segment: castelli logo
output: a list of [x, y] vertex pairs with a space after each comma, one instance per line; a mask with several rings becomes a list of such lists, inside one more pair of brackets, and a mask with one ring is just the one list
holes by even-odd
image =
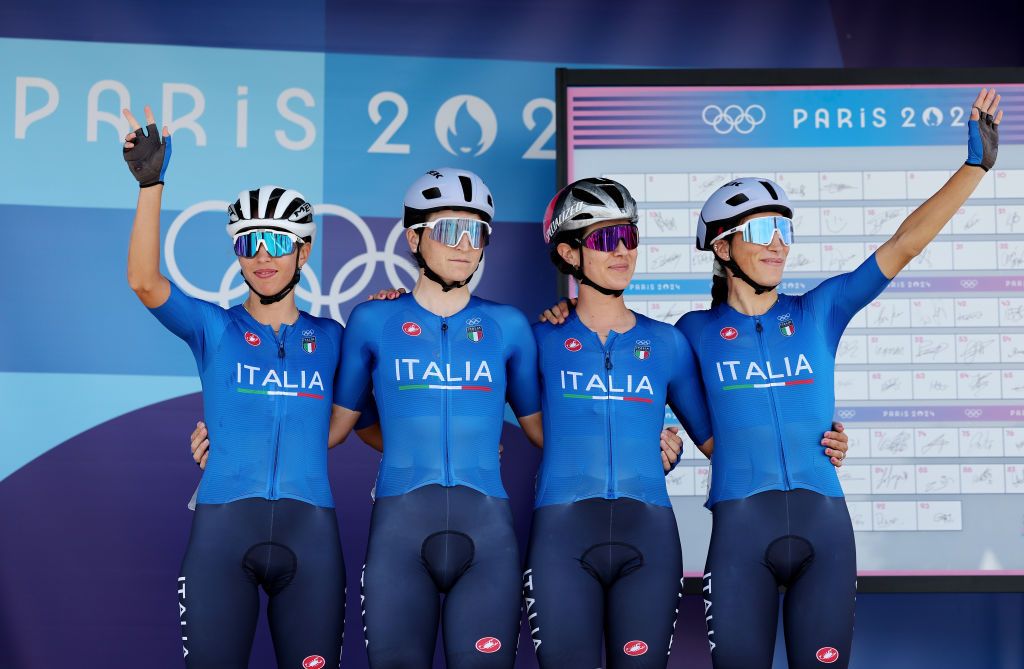
[[565, 340], [564, 345], [567, 350], [571, 352], [575, 352], [582, 349], [582, 343], [578, 339], [574, 338], [569, 338]]
[[624, 645], [623, 650], [624, 653], [629, 656], [639, 656], [645, 654], [648, 650], [648, 644], [639, 640], [633, 640]]
[[488, 654], [496, 652], [501, 649], [501, 644], [500, 640], [494, 637], [483, 637], [476, 642], [475, 646], [477, 651]]
[[324, 669], [326, 662], [322, 656], [316, 655], [312, 655], [305, 658], [302, 663], [303, 669]]
[[244, 335], [244, 338], [247, 343], [255, 347], [260, 345], [261, 341], [260, 337], [256, 334], [247, 330]]
[[421, 327], [415, 322], [406, 322], [402, 325], [402, 329], [404, 333], [410, 336], [419, 336], [422, 331]]
[[835, 663], [839, 658], [839, 652], [834, 647], [823, 647], [817, 651], [816, 656], [819, 662], [827, 664]]
[[725, 327], [721, 329], [720, 334], [722, 338], [729, 341], [734, 340], [738, 336], [738, 332], [735, 328], [731, 327]]

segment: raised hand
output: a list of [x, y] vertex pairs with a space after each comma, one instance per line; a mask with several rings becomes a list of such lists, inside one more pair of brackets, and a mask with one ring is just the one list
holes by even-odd
[[127, 108], [121, 111], [132, 129], [125, 138], [123, 146], [123, 156], [133, 174], [140, 184], [141, 189], [164, 183], [164, 177], [171, 155], [171, 138], [166, 125], [162, 131], [162, 138], [157, 128], [151, 108], [147, 105], [144, 109], [147, 126], [144, 132], [139, 123]]
[[1002, 120], [1003, 112], [997, 111], [1001, 96], [997, 94], [994, 88], [990, 89], [983, 88], [972, 105], [972, 109], [968, 126], [968, 157], [965, 164], [978, 166], [987, 171], [993, 167], [996, 161], [998, 150], [998, 127]]

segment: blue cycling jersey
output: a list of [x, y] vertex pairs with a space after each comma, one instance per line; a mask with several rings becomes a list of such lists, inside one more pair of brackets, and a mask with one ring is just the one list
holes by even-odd
[[626, 497], [661, 506], [669, 506], [658, 438], [664, 425], [666, 399], [693, 440], [701, 445], [712, 433], [693, 351], [681, 333], [668, 325], [636, 314], [636, 325], [625, 333], [610, 332], [604, 343], [573, 312], [564, 324], [539, 323], [534, 326], [543, 384], [542, 402], [545, 442], [536, 495], [536, 507], [598, 497], [610, 499]]
[[196, 499], [200, 504], [220, 504], [254, 496], [269, 499], [290, 498], [325, 507], [334, 507], [327, 471], [328, 430], [343, 330], [338, 322], [300, 312], [296, 323], [281, 326], [277, 335], [270, 326], [256, 322], [241, 304], [228, 309], [188, 296], [172, 284], [168, 301], [151, 311], [164, 326], [188, 343], [196, 360], [203, 388], [204, 414], [212, 446]]
[[539, 411], [536, 350], [527, 320], [517, 309], [473, 297], [458, 313], [443, 318], [420, 306], [413, 295], [407, 294], [390, 301], [372, 301], [357, 306], [351, 313], [344, 345], [337, 404], [356, 410], [372, 383], [385, 446], [376, 484], [377, 497], [399, 495], [429, 484], [462, 485], [494, 497], [507, 497], [501, 481], [498, 447], [502, 429], [506, 396], [517, 416], [527, 416]]
[[833, 419], [835, 356], [840, 337], [853, 316], [882, 292], [890, 281], [881, 271], [873, 254], [854, 271], [831, 277], [802, 296], [779, 295], [776, 303], [763, 315], [748, 317], [723, 302], [710, 310], [687, 313], [675, 324], [686, 336], [698, 356], [715, 438], [708, 508], [720, 501], [747, 497], [763, 491], [802, 488], [835, 497], [843, 496], [836, 472], [819, 442]]

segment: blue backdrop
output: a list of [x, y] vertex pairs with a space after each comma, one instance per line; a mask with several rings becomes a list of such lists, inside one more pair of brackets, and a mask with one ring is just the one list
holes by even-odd
[[[554, 188], [554, 67], [562, 66], [776, 67], [1024, 66], [1021, 3], [1002, 2], [938, 15], [935, 3], [903, 2], [688, 3], [653, 0], [395, 1], [330, 3], [307, 0], [149, 3], [41, 0], [0, 5], [0, 227], [5, 245], [0, 289], [0, 666], [180, 667], [175, 582], [191, 519], [184, 506], [199, 476], [188, 455], [186, 437], [201, 410], [192, 355], [139, 305], [125, 281], [125, 255], [136, 190], [120, 159], [121, 107], [148, 104], [176, 133], [163, 216], [165, 273], [195, 294], [227, 305], [244, 294], [223, 229], [225, 206], [240, 190], [271, 182], [298, 188], [325, 213], [318, 249], [299, 291], [302, 308], [341, 320], [371, 288], [411, 283], [411, 264], [392, 236], [406, 185], [426, 169], [449, 164], [477, 171], [492, 186], [497, 206], [497, 231], [476, 292], [535, 314], [555, 297], [555, 278], [541, 248], [539, 219]], [[1024, 667], [1024, 596], [934, 595], [861, 595], [853, 667]], [[331, 469], [350, 578], [349, 592], [357, 592], [377, 457], [355, 439], [331, 454]], [[511, 425], [505, 429], [505, 472], [521, 539], [526, 536], [537, 455]], [[671, 666], [709, 667], [701, 601], [687, 596], [681, 613]], [[357, 608], [350, 605], [344, 666], [366, 666]], [[266, 631], [261, 626], [251, 667], [273, 667]], [[526, 635], [518, 666], [536, 666]]]

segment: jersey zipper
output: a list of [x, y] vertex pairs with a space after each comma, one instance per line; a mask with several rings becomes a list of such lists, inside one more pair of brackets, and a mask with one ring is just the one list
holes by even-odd
[[[451, 467], [449, 443], [449, 396], [450, 390], [446, 388], [442, 391], [443, 401], [443, 449], [442, 453], [443, 463], [443, 471], [444, 485], [449, 486], [453, 485], [453, 475], [451, 471]], [[447, 371], [448, 349], [448, 340], [447, 333], [448, 329], [447, 318], [441, 317], [441, 367]]]
[[[279, 482], [278, 477], [280, 450], [280, 438], [282, 417], [280, 410], [275, 410], [274, 452], [271, 467], [268, 498], [274, 500], [279, 499]], [[278, 350], [277, 363], [279, 378], [284, 379], [285, 369], [285, 338], [287, 326], [281, 325], [279, 333], [273, 333]], [[274, 398], [275, 404], [281, 401], [281, 395]]]
[[[789, 479], [781, 428], [779, 420], [779, 414], [776, 402], [775, 393], [769, 378], [767, 390], [769, 394], [773, 417], [773, 422], [778, 440], [781, 470], [787, 491], [792, 488], [791, 484]], [[754, 316], [755, 326], [758, 337], [759, 347], [761, 351], [763, 364], [768, 367], [768, 354], [767, 345], [764, 338], [764, 329], [759, 316]]]
[[613, 402], [611, 394], [611, 372], [614, 366], [611, 359], [612, 333], [610, 333], [608, 338], [602, 348], [604, 356], [605, 380], [606, 390], [608, 398], [605, 402], [606, 410], [606, 427], [608, 458], [607, 498], [615, 498], [615, 473], [612, 438], [612, 415]]

